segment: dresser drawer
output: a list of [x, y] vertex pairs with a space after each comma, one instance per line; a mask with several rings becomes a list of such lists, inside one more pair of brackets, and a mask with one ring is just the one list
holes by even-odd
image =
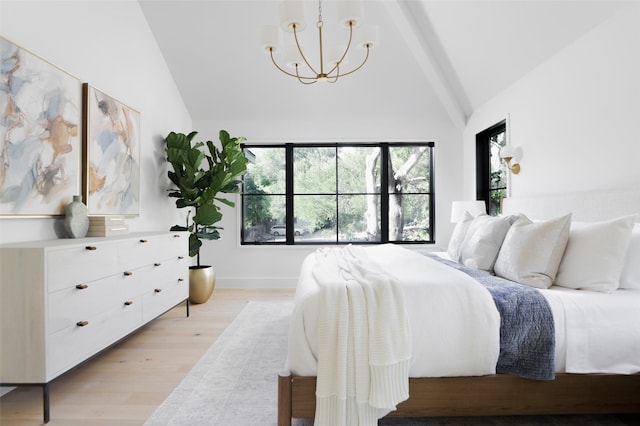
[[69, 287], [49, 294], [48, 299], [49, 313], [47, 334], [51, 334], [73, 325], [80, 320], [84, 320], [102, 312], [112, 310], [124, 303], [123, 278], [118, 274], [104, 279], [80, 284], [75, 287]]
[[[138, 267], [168, 259], [184, 256], [188, 249], [188, 239], [180, 233], [151, 236], [123, 241], [118, 244], [118, 263], [120, 269], [134, 269]], [[181, 243], [176, 245], [176, 239], [180, 239]]]
[[143, 322], [149, 321], [173, 307], [179, 302], [188, 298], [189, 290], [188, 280], [182, 281], [177, 280], [170, 282], [159, 283], [153, 290], [143, 295]]
[[87, 325], [81, 326], [74, 324], [50, 336], [47, 348], [47, 380], [52, 379], [108, 346], [137, 328], [141, 325], [142, 317], [142, 307], [141, 298], [132, 300], [130, 305], [123, 305], [113, 310], [96, 315], [80, 321], [86, 321]]
[[112, 243], [92, 243], [85, 246], [75, 246], [63, 249], [49, 251], [46, 257], [48, 280], [48, 293], [99, 279], [117, 273], [118, 261], [117, 245]]
[[183, 258], [184, 259], [173, 258], [175, 259], [168, 259], [161, 262], [155, 262], [150, 268], [144, 268], [144, 275], [141, 277], [139, 276], [143, 274], [138, 274], [141, 281], [141, 286], [145, 294], [158, 287], [162, 287], [168, 283], [176, 283], [181, 280], [188, 283], [188, 269], [187, 260]]

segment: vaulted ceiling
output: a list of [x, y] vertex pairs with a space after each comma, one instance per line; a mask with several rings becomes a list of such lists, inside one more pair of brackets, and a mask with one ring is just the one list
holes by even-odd
[[[315, 115], [320, 119], [348, 115], [362, 117], [400, 116], [419, 119], [427, 114], [449, 120], [456, 126], [463, 126], [472, 111], [599, 24], [628, 5], [628, 1], [558, 0], [537, 1], [477, 0], [462, 1], [398, 0], [364, 0], [365, 21], [380, 26], [380, 43], [363, 69], [334, 83], [305, 86], [277, 71], [259, 45], [259, 32], [262, 25], [278, 25], [278, 0], [138, 0], [194, 121], [231, 119], [266, 120]], [[301, 36], [303, 45], [317, 45], [315, 22], [317, 15], [317, 1], [305, 1], [307, 8], [307, 29]], [[337, 35], [346, 39], [346, 32], [333, 26], [335, 1], [324, 0], [323, 14], [328, 42]]]

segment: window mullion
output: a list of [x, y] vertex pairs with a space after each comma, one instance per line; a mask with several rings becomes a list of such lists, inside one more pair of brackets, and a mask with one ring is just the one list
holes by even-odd
[[340, 241], [339, 237], [340, 223], [339, 200], [339, 190], [338, 159], [338, 147], [336, 143], [334, 154], [335, 154], [335, 177], [336, 175], [335, 184], [335, 211], [336, 223], [335, 227], [336, 231], [335, 236], [335, 241], [337, 245]]
[[433, 146], [432, 144], [429, 150], [429, 207], [430, 211], [429, 218], [429, 228], [430, 240], [435, 241], [435, 211], [435, 200], [434, 191], [435, 185], [434, 181], [435, 177], [433, 155]]
[[290, 246], [294, 244], [294, 197], [294, 147], [292, 143], [286, 143], [285, 148], [286, 188], [286, 203], [285, 207], [286, 215], [285, 219], [286, 231], [286, 244]]
[[380, 203], [380, 212], [379, 210], [381, 224], [380, 225], [380, 242], [385, 243], [389, 242], [389, 215], [388, 211], [389, 205], [388, 182], [389, 176], [388, 177], [389, 143], [381, 143], [380, 147], [381, 151], [381, 166], [380, 170], [381, 172]]

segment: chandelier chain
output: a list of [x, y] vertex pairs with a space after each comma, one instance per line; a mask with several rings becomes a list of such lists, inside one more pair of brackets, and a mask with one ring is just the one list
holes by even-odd
[[317, 27], [320, 28], [323, 26], [322, 13], [322, 0], [319, 0], [318, 5], [318, 18]]

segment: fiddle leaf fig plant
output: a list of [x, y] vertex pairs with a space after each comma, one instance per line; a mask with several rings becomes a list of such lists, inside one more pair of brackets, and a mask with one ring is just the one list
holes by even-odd
[[[220, 232], [222, 228], [216, 225], [222, 218], [220, 203], [234, 208], [235, 203], [219, 194], [239, 193], [241, 185], [240, 177], [246, 173], [248, 162], [239, 144], [246, 139], [242, 137], [231, 137], [227, 131], [221, 129], [219, 136], [221, 148], [216, 147], [212, 141], [202, 142], [192, 142], [197, 133], [193, 131], [187, 135], [180, 133], [170, 132], [165, 139], [167, 160], [174, 170], [168, 172], [168, 176], [175, 188], [169, 189], [168, 196], [176, 198], [176, 208], [190, 208], [187, 214], [185, 226], [177, 225], [171, 227], [171, 231], [190, 231], [189, 244], [189, 256], [197, 256], [197, 265], [200, 266], [200, 250], [203, 240], [215, 240], [221, 237]], [[206, 145], [207, 151], [203, 150]]]

